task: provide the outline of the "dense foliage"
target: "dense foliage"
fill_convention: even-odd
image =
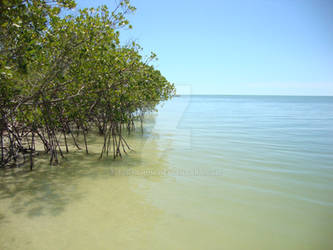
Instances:
[[[64,151],[68,151],[69,141],[79,148],[76,137],[80,133],[84,138],[86,152],[89,153],[86,136],[92,128],[98,128],[99,133],[105,137],[100,157],[112,151],[115,158],[121,155],[128,147],[121,130],[132,131],[135,119],[142,119],[144,113],[153,109],[158,103],[171,97],[174,93],[174,87],[149,63],[155,59],[155,53],[144,59],[140,54],[141,47],[135,43],[121,45],[119,40],[120,30],[131,28],[126,18],[127,14],[136,10],[127,0],[123,0],[110,12],[106,6],[80,10],[76,15],[65,15],[77,4],[72,0],[0,0],[0,94],[1,116],[0,125],[1,167],[18,165],[18,158],[30,159],[32,167],[37,142],[41,144],[50,156],[50,164],[57,164]]]

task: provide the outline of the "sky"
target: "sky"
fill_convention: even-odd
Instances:
[[[169,81],[175,84],[179,94],[209,94],[294,95],[333,95],[333,0],[192,0],[132,0],[131,4],[137,8],[136,12],[128,17],[134,29],[122,32],[121,38],[123,42],[134,40],[142,46],[146,55],[152,52],[156,53],[159,59],[154,64]],[[111,8],[115,5],[113,0],[77,0],[78,7],[96,7],[104,3]]]

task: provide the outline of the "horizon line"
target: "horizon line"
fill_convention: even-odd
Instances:
[[[266,94],[177,94],[174,96],[178,97],[176,96],[268,96],[285,97],[285,96],[292,97],[333,97],[333,95],[284,95],[278,94],[280,95]]]

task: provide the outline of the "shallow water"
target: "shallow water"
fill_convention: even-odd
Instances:
[[[49,167],[46,159],[39,159],[33,172],[23,169],[1,172],[0,187],[0,249],[247,249],[333,249],[333,97],[215,96],[184,96],[175,98],[158,109],[160,113],[147,116],[144,137],[139,133],[128,138],[129,143],[136,150],[121,160],[97,160],[101,139],[94,136],[89,137],[91,154],[87,156],[80,152],[70,153],[61,167]]]

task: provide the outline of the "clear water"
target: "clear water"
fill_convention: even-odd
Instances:
[[[0,249],[206,249],[333,249],[333,97],[222,96],[184,96],[175,98],[159,108],[159,113],[147,117],[144,135],[136,134],[127,139],[135,150],[122,160],[97,160],[101,139],[95,136],[89,137],[91,154],[86,156],[81,152],[70,153],[61,167],[48,167],[46,159],[41,159],[35,164],[39,167],[32,172],[24,169],[1,172],[0,187]]]

